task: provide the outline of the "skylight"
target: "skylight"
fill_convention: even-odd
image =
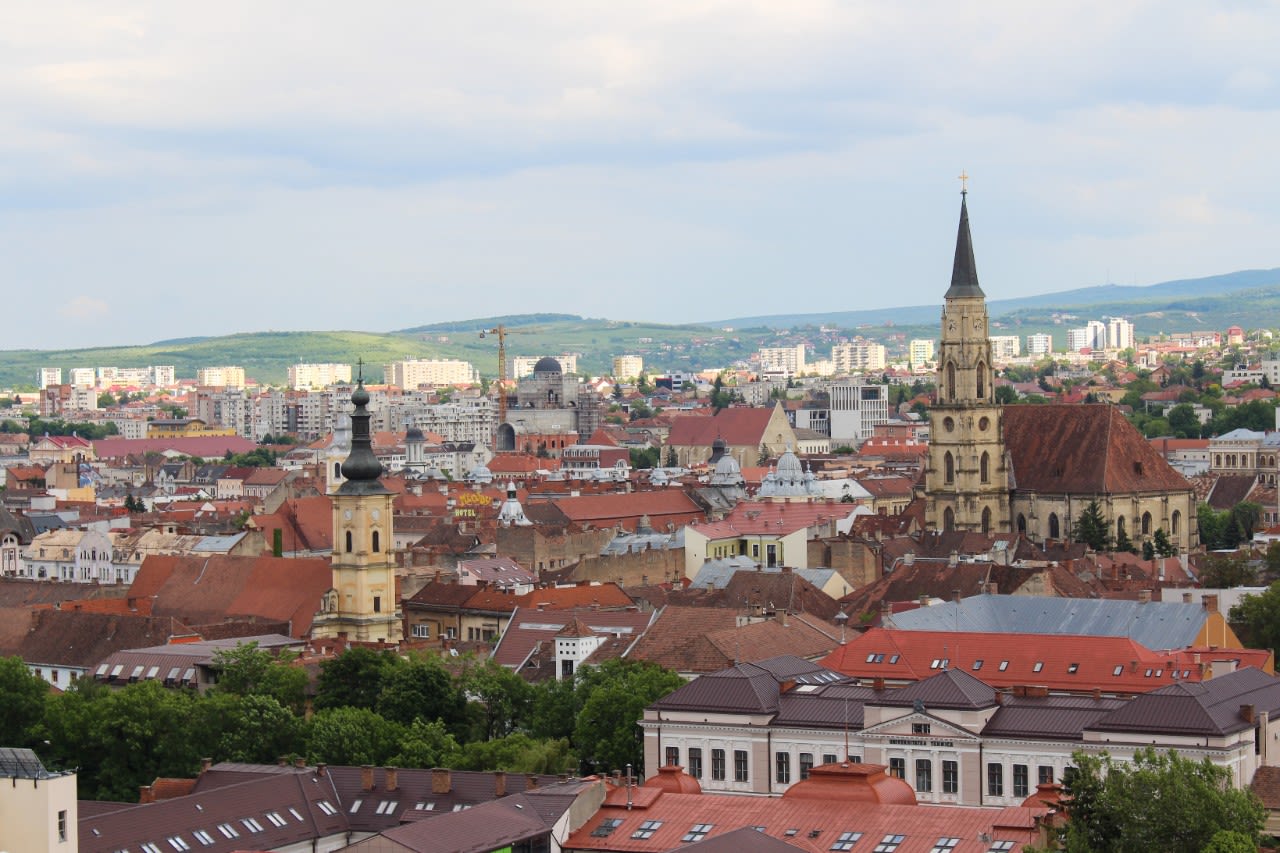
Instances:
[[[1038,673],[1042,671],[1044,665],[1042,661],[1037,661],[1033,666],[1033,672]]]
[[[873,848],[873,853],[894,853],[905,838],[904,834],[886,834],[880,843]]]
[[[959,837],[941,837],[936,842],[930,853],[949,853],[949,851],[953,851],[960,841]]]
[[[1074,662],[1068,665],[1067,670],[1068,674],[1075,674],[1078,670],[1079,664]]]
[[[317,801],[316,806],[326,815],[332,816],[337,814],[337,809],[326,800]]]
[[[1002,672],[1006,671],[1009,665],[1009,660],[1002,660],[999,665],[998,670]]]
[[[838,836],[836,840],[829,849],[832,851],[847,851],[851,850],[856,842],[860,840],[862,836],[862,832],[848,831],[844,831]]]
[[[636,831],[632,834],[631,838],[636,839],[647,839],[651,838],[655,831],[662,826],[662,821],[658,820],[645,820]]]
[[[973,662],[972,669],[973,671],[977,671],[981,669],[984,663],[984,659],[978,659]]]
[[[699,823],[693,825],[689,831],[681,838],[682,842],[693,842],[702,840],[713,827],[713,824],[705,823]]]
[[[590,833],[591,837],[607,837],[623,823],[623,819],[619,818],[607,818]]]
[[[1124,667],[1121,663],[1121,665],[1116,665],[1113,670],[1113,676],[1118,677],[1123,673]]]

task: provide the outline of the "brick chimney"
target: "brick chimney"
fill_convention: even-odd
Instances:
[[[962,598],[960,589],[952,589],[952,602],[959,604]]]
[[[1255,720],[1256,712],[1255,705],[1251,704],[1242,704],[1239,709],[1239,713],[1241,718],[1244,722],[1252,724]]]
[[[1188,604],[1192,603],[1192,593],[1188,592],[1182,592],[1182,601],[1184,604]]]
[[[1218,594],[1204,594],[1202,601],[1202,605],[1205,611],[1211,613],[1218,613]]]
[[[442,768],[434,768],[432,771],[432,793],[437,794],[448,794],[451,790],[450,770]]]
[[[494,783],[495,797],[499,798],[505,796],[507,792],[507,780],[505,771],[494,771]]]
[[[203,757],[200,762],[200,773],[202,774],[206,772],[211,768],[213,761],[211,757]]]
[[[367,792],[373,790],[373,765],[361,765],[361,790]]]
[[[536,774],[526,774],[525,779],[525,786],[526,790],[535,790],[538,786],[538,780]]]
[[[327,764],[323,762],[318,762],[316,766],[316,776],[322,778],[326,776]]]
[[[396,791],[398,786],[398,769],[393,766],[389,766],[384,769],[385,789],[388,793]]]
[[[1149,589],[1142,589],[1138,591],[1138,601],[1142,604],[1150,603],[1152,600],[1152,591]]]
[[[143,785],[139,787],[139,804],[147,804],[156,802],[154,791],[152,785]]]

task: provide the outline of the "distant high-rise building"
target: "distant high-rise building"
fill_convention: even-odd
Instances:
[[[851,342],[832,345],[831,359],[835,374],[845,374],[883,370],[886,365],[886,349],[881,343],[858,340]]]
[[[805,372],[805,347],[802,343],[794,346],[761,348],[758,353],[760,364],[760,373],[765,374],[772,374],[790,377]]]
[[[1046,355],[1052,352],[1053,343],[1051,335],[1043,333],[1036,333],[1026,336],[1028,354],[1032,356],[1037,356]]]
[[[644,370],[644,362],[642,357],[637,355],[623,355],[613,358],[613,378],[620,380],[633,380],[638,378]]]
[[[833,444],[850,444],[856,446],[871,436],[876,425],[888,423],[888,394],[889,386],[876,384],[856,384],[834,384],[829,387],[830,412],[829,425]]]
[[[59,367],[44,367],[39,370],[38,376],[39,386],[42,390],[52,386],[62,385],[62,369]]]
[[[176,371],[174,365],[154,365],[149,368],[151,383],[157,386],[171,386],[176,384]]]
[[[1112,317],[1107,320],[1107,343],[1108,347],[1122,350],[1132,348],[1135,344],[1135,328],[1133,323],[1123,318]]]
[[[410,390],[424,386],[433,387],[476,385],[480,382],[478,371],[470,362],[453,359],[444,359],[422,360],[415,359],[392,362],[384,367],[384,379],[387,384]]]
[[[1091,349],[1098,350],[1104,350],[1107,346],[1107,327],[1105,323],[1095,320],[1091,320],[1086,323],[1086,328],[1089,335],[1089,345]]]
[[[78,368],[72,368],[69,373],[70,384],[77,387],[84,388],[96,387],[96,373],[93,367],[80,367]]]
[[[197,370],[197,384],[201,386],[231,388],[236,389],[243,388],[245,384],[245,375],[243,367],[235,366],[222,366],[218,367],[201,368]]]
[[[1089,328],[1075,328],[1067,330],[1067,351],[1075,353],[1085,349],[1092,349],[1092,338]]]
[[[1006,336],[991,336],[992,358],[998,362],[1007,362],[1017,358],[1020,354],[1020,338],[1016,334]]]
[[[289,387],[294,390],[306,390],[314,388],[323,388],[333,384],[344,383],[350,383],[352,379],[351,364],[325,363],[301,363],[288,367],[288,379]]]
[[[935,350],[935,342],[931,339],[914,339],[909,342],[908,351],[909,362],[913,368],[924,366],[933,362]]]

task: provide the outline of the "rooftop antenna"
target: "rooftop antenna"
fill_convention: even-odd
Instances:
[[[849,723],[848,696],[847,691],[844,700],[844,760],[840,766],[847,766],[850,758],[849,745]]]
[[[632,808],[632,766],[629,762],[626,766],[626,782],[627,800],[626,807],[629,812]]]

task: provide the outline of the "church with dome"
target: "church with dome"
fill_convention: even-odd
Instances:
[[[1183,552],[1198,545],[1195,496],[1190,484],[1162,457],[1116,407],[1110,404],[1000,405],[995,402],[995,378],[985,295],[978,282],[967,207],[967,193],[963,193],[951,283],[944,297],[935,402],[930,411],[930,441],[923,481],[927,529],[1023,534],[1035,542],[1070,539],[1072,528],[1090,502],[1097,501],[1107,522],[1112,540],[1126,538],[1137,547],[1160,530]]]
[[[509,396],[505,422],[498,425],[495,448],[499,452],[524,452],[558,457],[563,448],[586,439],[602,425],[605,408],[604,398],[574,374],[565,373],[559,361],[551,357],[542,357],[535,365],[531,374],[519,380],[514,395]]]

